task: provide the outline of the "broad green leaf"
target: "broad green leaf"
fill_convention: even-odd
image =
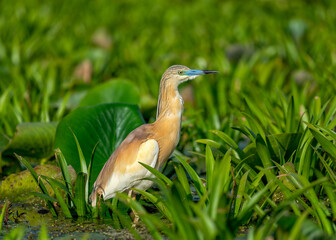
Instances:
[[[118,103],[139,104],[140,102],[140,96],[139,91],[135,84],[131,82],[124,80],[116,79],[100,84],[89,90],[80,103],[80,106],[86,106],[99,104],[106,103]]]
[[[17,126],[16,131],[13,138],[9,140],[9,144],[3,148],[3,155],[10,155],[14,153],[14,152],[21,156],[33,157],[38,158],[50,157],[53,152],[53,148],[56,129],[57,123],[41,123],[22,123]]]
[[[138,107],[134,105],[122,104],[102,104],[100,105],[80,108],[75,110],[63,119],[59,124],[56,132],[55,147],[61,150],[68,164],[73,166],[77,173],[81,171],[81,167],[75,139],[71,131],[71,129],[77,138],[88,167],[92,154],[92,152],[97,142],[100,142],[95,151],[92,168],[92,176],[90,176],[90,189],[108,158],[132,130],[144,123],[140,113]]]

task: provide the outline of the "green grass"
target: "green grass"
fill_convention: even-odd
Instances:
[[[106,0],[89,2],[79,1],[56,1],[41,3],[33,0],[17,1],[9,4],[0,2],[0,152],[15,133],[17,125],[24,122],[58,122],[79,105],[80,99],[89,89],[112,78],[126,79],[136,84],[140,93],[140,108],[146,121],[154,121],[160,78],[166,68],[173,64],[181,64],[198,69],[219,70],[220,74],[196,79],[181,86],[181,93],[191,84],[193,94],[191,100],[186,100],[180,140],[175,157],[167,165],[164,172],[168,177],[155,172],[158,191],[141,192],[142,201],[125,200],[125,195],[118,198],[140,213],[141,219],[157,240],[164,235],[173,238],[215,239],[224,237],[228,239],[243,235],[250,239],[263,239],[267,237],[297,239],[331,238],[335,235],[336,203],[335,189],[336,127],[335,68],[336,62],[335,1],[201,1],[133,1],[111,2]],[[83,215],[87,211],[87,181],[84,167],[80,176],[81,185],[71,186],[68,174],[63,171],[64,183],[57,183],[49,179],[50,186],[61,191],[55,197],[69,217]],[[76,66],[88,59],[92,65],[91,79],[86,81],[74,74]],[[0,162],[0,172],[10,173],[14,171],[12,157],[5,154]],[[159,214],[149,214],[144,207],[143,198],[158,210]],[[73,191],[84,197],[71,201]],[[69,192],[66,200],[61,200],[64,189]],[[110,206],[116,213],[119,206],[116,202]],[[128,217],[121,226],[130,226]],[[118,213],[116,224],[124,218]],[[198,202],[193,201],[196,193],[199,198]],[[66,165],[64,158],[59,164]],[[109,210],[106,206],[103,215]]]

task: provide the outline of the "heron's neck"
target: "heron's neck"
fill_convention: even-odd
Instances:
[[[152,124],[156,130],[154,136],[155,140],[157,140],[160,149],[157,163],[156,168],[159,169],[172,153],[177,145],[179,141],[183,108],[183,101],[178,91],[178,84],[174,85],[166,83],[166,85],[161,79],[159,98],[158,106],[157,111],[157,116],[156,121]]]
[[[177,118],[177,121],[181,121],[181,119],[183,111],[183,100],[178,91],[178,84],[164,84],[160,83],[160,88],[159,99],[157,109],[157,114],[156,121],[158,121],[162,119],[171,118]]]

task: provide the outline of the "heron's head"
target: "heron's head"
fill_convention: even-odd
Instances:
[[[198,76],[213,73],[218,73],[218,71],[199,70],[191,69],[185,66],[181,65],[173,65],[167,69],[163,75],[163,78],[168,79],[171,81],[176,81],[177,84],[179,84],[188,80],[190,80],[195,78]]]

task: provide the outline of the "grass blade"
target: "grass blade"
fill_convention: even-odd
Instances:
[[[263,189],[254,194],[252,198],[246,201],[243,206],[237,217],[238,222],[239,221],[242,221],[249,218],[252,214],[253,213],[252,211],[255,206],[256,205],[257,205],[261,198],[264,197],[264,196],[269,189],[272,184],[271,184],[272,182],[268,184]]]
[[[81,167],[81,172],[85,173],[86,175],[88,171],[87,170],[87,166],[84,155],[82,151],[79,143],[77,138],[75,134],[72,130],[70,127],[70,129],[74,137],[76,144],[79,156],[80,163]]]
[[[293,96],[292,96],[288,105],[286,121],[286,132],[294,132],[296,130],[295,123],[295,117],[294,100]]]
[[[15,153],[16,158],[28,169],[33,177],[33,178],[39,187],[42,193],[49,196],[48,192],[42,181],[39,181],[39,177],[36,172],[29,163],[29,162],[25,160],[25,159],[20,156],[16,154]],[[53,216],[57,216],[57,213],[52,201],[45,199],[47,200],[47,204]]]
[[[205,194],[206,190],[203,184],[203,183],[196,172],[195,171],[181,156],[175,155],[180,162],[181,162],[183,166],[186,170],[190,177],[193,182],[194,185],[200,197],[201,197]]]
[[[126,204],[130,206],[139,216],[147,227],[153,238],[159,240],[159,239],[163,239],[161,235],[157,229],[156,228],[154,224],[155,221],[159,221],[160,222],[161,221],[157,219],[153,220],[152,218],[146,211],[141,204],[131,198],[130,198],[124,194],[119,193],[118,192],[117,197]]]
[[[207,187],[208,191],[210,189],[212,189],[213,178],[213,174],[215,162],[211,149],[209,145],[207,145],[206,148],[206,171]]]
[[[53,202],[57,202],[57,199],[56,199],[52,197],[47,194],[45,194],[37,192],[30,192],[30,194],[31,194],[44,199],[47,201]]]
[[[212,219],[216,219],[219,202],[221,197],[226,190],[227,189],[224,188],[229,186],[229,180],[231,165],[231,149],[226,152],[226,153],[221,161],[217,162],[216,163],[214,175],[214,179],[217,179],[213,183],[212,189],[210,189],[209,204],[209,214]]]
[[[310,132],[312,133],[315,138],[321,145],[325,150],[326,151],[335,159],[336,159],[336,146],[327,138],[318,131],[312,124],[308,123],[305,124],[309,127]]]
[[[91,175],[93,163],[94,157],[97,147],[98,146],[100,142],[97,142],[94,147],[92,151],[90,162],[88,167],[88,171],[87,175],[88,181],[87,181],[89,185],[91,179]],[[87,194],[87,198],[89,197]]]
[[[270,153],[265,142],[259,134],[258,133],[256,140],[256,149],[257,153],[261,160],[264,168],[269,170],[272,171],[271,167],[273,166],[271,159]],[[269,182],[273,181],[266,175],[268,182]]]
[[[52,188],[58,201],[62,210],[66,218],[71,218],[73,217],[70,211],[69,207],[64,200],[62,195],[61,194],[58,189],[59,186],[61,186],[61,183],[51,178],[44,176],[44,177]],[[63,190],[67,188],[63,185],[61,188],[62,188]]]
[[[45,224],[42,224],[41,228],[40,229],[39,238],[37,239],[42,240],[49,240],[48,231],[48,230]]]
[[[172,218],[170,212],[169,212],[164,204],[164,202],[162,202],[160,198],[157,197],[150,193],[143,190],[137,189],[134,188],[134,190],[142,195],[154,204],[159,210],[168,220],[173,221],[175,220],[173,219]]]
[[[155,176],[159,179],[160,179],[166,183],[168,185],[172,185],[172,181],[163,174],[154,168],[152,168],[152,167],[145,164],[141,162],[138,163],[140,164],[153,174]]]
[[[86,173],[80,172],[77,177],[75,187],[75,204],[77,213],[79,217],[81,217],[85,216],[86,212],[85,192],[87,177]]]
[[[2,226],[3,224],[4,218],[8,203],[8,202],[7,200],[3,206],[0,217],[0,234],[2,230]]]
[[[74,133],[70,127],[70,129],[74,137],[76,144],[79,156],[80,164],[81,168],[81,172],[85,173],[86,174],[85,191],[84,195],[85,197],[85,202],[88,203],[89,199],[89,184],[87,176],[88,175],[88,171],[86,161],[83,153],[77,138],[75,134]]]
[[[237,152],[241,160],[242,159],[244,158],[244,154],[242,150],[241,150],[236,142],[226,134],[224,132],[216,130],[212,130],[211,132],[215,134],[219,137],[233,149]]]
[[[192,200],[192,197],[189,183],[184,169],[182,165],[177,163],[175,163],[174,166],[175,172],[177,176],[177,178],[182,185],[188,198],[191,200]]]
[[[221,145],[217,142],[213,140],[207,139],[199,139],[195,141],[198,143],[200,143],[205,144],[218,149],[218,147],[219,149]]]
[[[72,187],[70,174],[69,170],[68,165],[64,157],[64,156],[59,148],[55,150],[55,153],[56,159],[61,170],[64,181],[65,181],[66,187],[68,189],[69,195],[71,195],[73,198],[72,193]]]
[[[249,172],[248,170],[241,178],[239,184],[237,193],[235,202],[234,215],[235,216],[237,216],[240,209],[241,204],[245,190],[247,179]]]

